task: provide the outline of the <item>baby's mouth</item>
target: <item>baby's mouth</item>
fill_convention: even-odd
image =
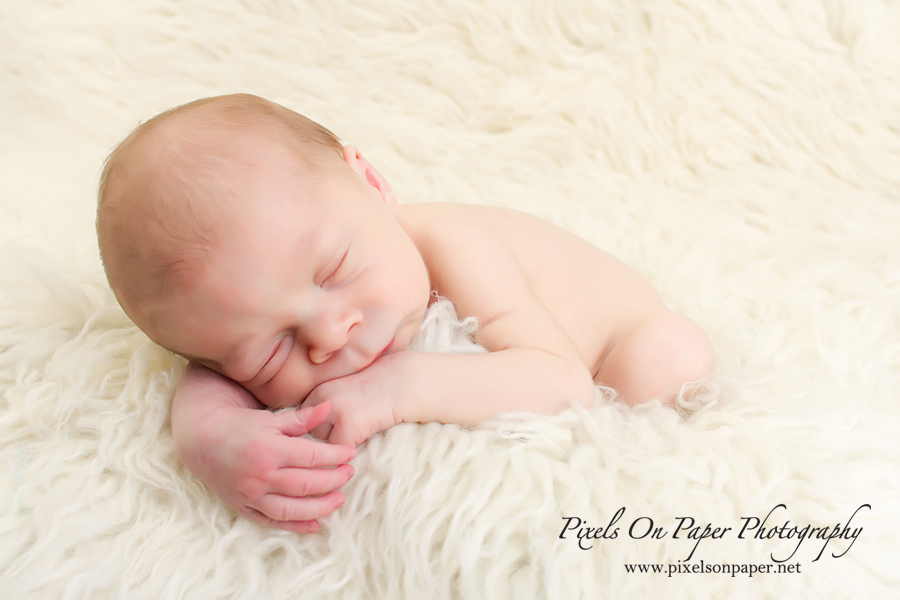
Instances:
[[[396,334],[384,349],[379,353],[378,357],[384,356],[391,349],[394,344],[396,340]]]
[[[396,334],[390,341],[384,349],[377,354],[372,357],[360,370],[367,368],[375,362],[386,354],[393,346],[396,340]]]

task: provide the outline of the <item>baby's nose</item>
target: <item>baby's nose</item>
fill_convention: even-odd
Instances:
[[[315,364],[321,364],[327,361],[348,343],[350,332],[354,327],[362,322],[362,315],[358,310],[348,309],[327,315],[323,315],[310,335],[309,344],[309,357],[311,362]]]

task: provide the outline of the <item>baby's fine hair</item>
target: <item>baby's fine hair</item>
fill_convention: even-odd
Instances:
[[[227,207],[227,175],[246,160],[228,141],[251,137],[288,151],[292,159],[308,168],[340,158],[343,147],[339,138],[331,131],[306,117],[273,102],[246,93],[201,99],[167,110],[137,127],[111,152],[104,165],[99,182],[96,226],[101,259],[109,282],[126,312],[134,318],[133,310],[143,299],[158,297],[201,266],[202,260],[213,248],[216,236],[213,230],[229,224],[222,208]]]

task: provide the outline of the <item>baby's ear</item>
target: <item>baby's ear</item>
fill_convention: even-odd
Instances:
[[[356,173],[372,188],[377,191],[386,203],[392,208],[397,205],[397,200],[387,180],[381,175],[379,171],[364,158],[356,147],[352,146],[344,146],[343,151],[343,157],[345,161],[351,168]]]

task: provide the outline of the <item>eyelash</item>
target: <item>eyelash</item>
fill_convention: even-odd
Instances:
[[[278,356],[285,344],[293,345],[293,337],[290,335],[286,335],[276,344],[272,353],[266,360],[262,367],[258,370],[256,377],[257,377],[270,366],[271,362]],[[288,352],[290,352],[290,348],[288,348]]]
[[[330,272],[328,276],[323,279],[322,286],[330,282],[335,283],[332,280],[335,276],[341,270],[345,263],[349,254],[349,247],[344,253],[341,258],[336,267]]]

